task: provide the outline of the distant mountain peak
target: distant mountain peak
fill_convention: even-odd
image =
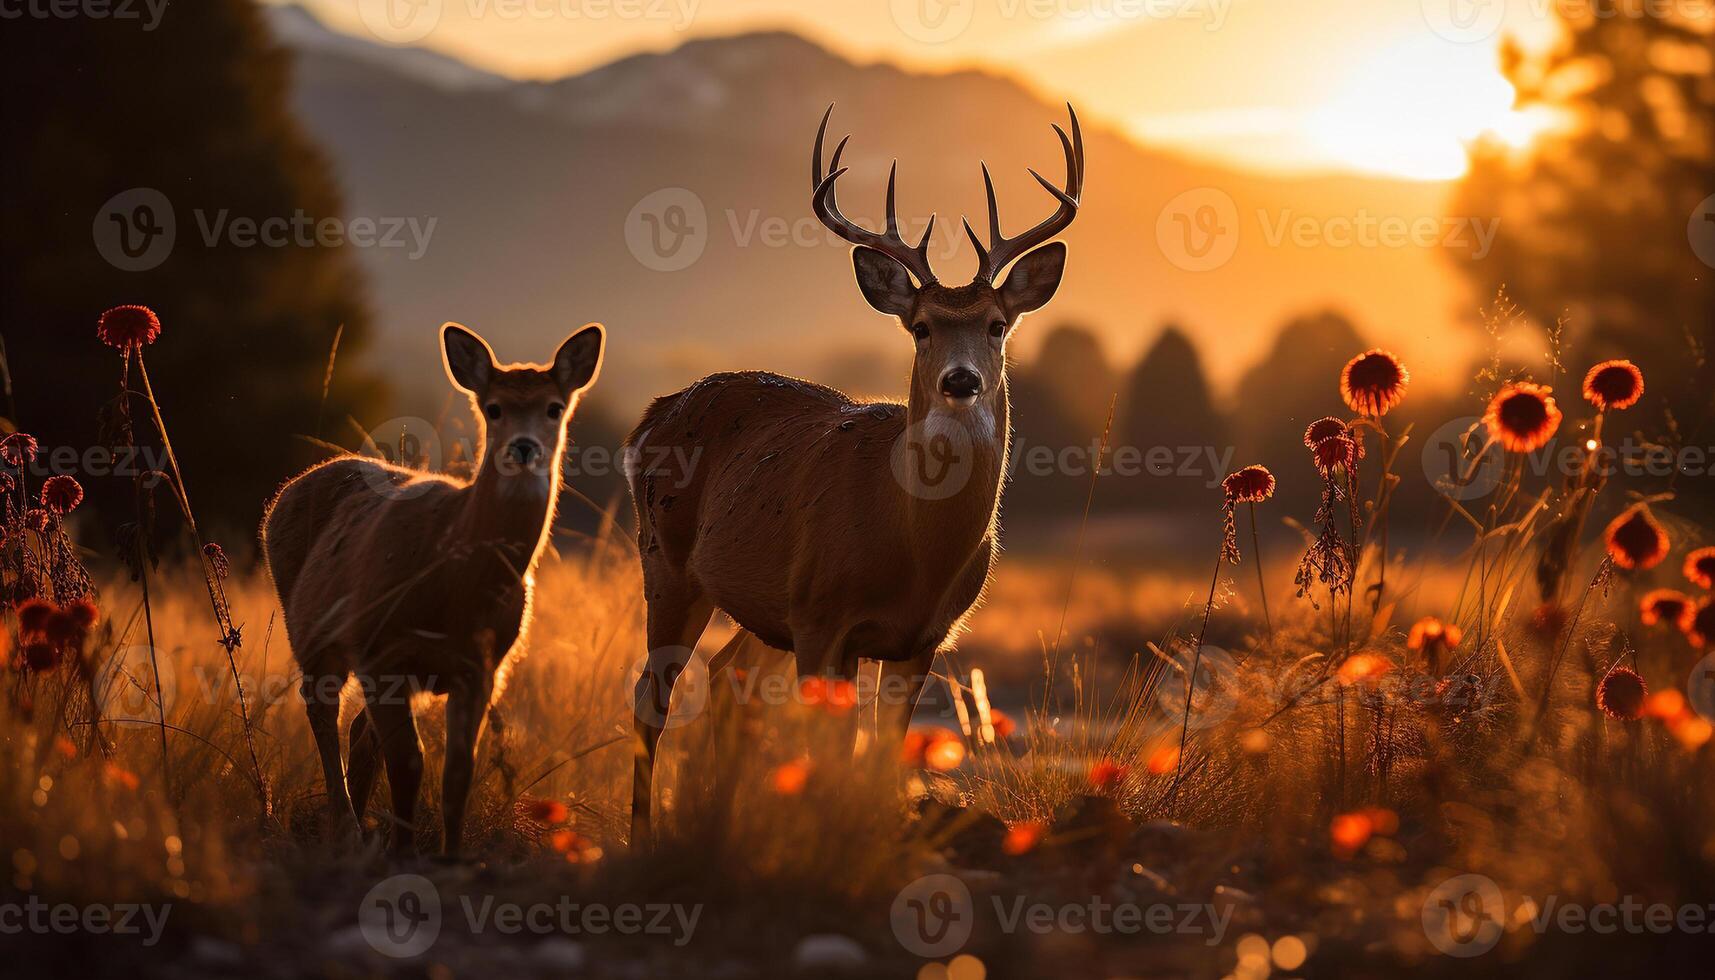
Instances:
[[[299,3],[265,6],[264,12],[276,42],[299,53],[312,52],[334,54],[369,64],[444,90],[467,90],[496,89],[511,84],[511,79],[472,66],[456,58],[424,48],[393,45],[332,29]]]

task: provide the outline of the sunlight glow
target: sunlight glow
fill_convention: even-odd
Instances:
[[[1414,41],[1400,44],[1355,67],[1341,93],[1308,115],[1305,134],[1324,154],[1354,169],[1420,179],[1454,179],[1466,174],[1468,144],[1486,135],[1516,149],[1524,149],[1546,124],[1540,117],[1513,109],[1515,91],[1494,62],[1492,51],[1456,48],[1443,43]]]

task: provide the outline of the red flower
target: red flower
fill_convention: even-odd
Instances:
[[[1490,435],[1511,452],[1530,453],[1543,446],[1556,432],[1562,416],[1548,387],[1526,382],[1520,382],[1504,386],[1491,402],[1483,418]]]
[[[40,501],[45,508],[57,515],[63,515],[75,509],[83,501],[84,491],[76,479],[68,475],[57,475],[48,478],[40,488]]]
[[[39,634],[45,629],[49,620],[56,613],[53,603],[37,598],[32,598],[19,605],[17,613],[20,636]]]
[[[1231,502],[1250,503],[1261,502],[1272,496],[1275,489],[1275,479],[1266,467],[1259,465],[1249,465],[1231,474],[1224,479],[1222,486],[1227,497]]]
[[[1648,694],[1644,681],[1637,673],[1625,668],[1615,668],[1602,678],[1598,686],[1596,697],[1597,706],[1610,717],[1621,720],[1631,720],[1640,717]]]
[[[1608,525],[1605,534],[1607,552],[1619,566],[1627,569],[1646,570],[1658,564],[1667,556],[1670,546],[1668,535],[1643,503],[1639,503],[1628,509]]]
[[[0,441],[0,460],[11,466],[18,467],[33,461],[38,451],[38,441],[31,435],[21,432],[13,432]]]
[[[134,305],[121,305],[105,311],[98,320],[98,338],[105,344],[123,350],[152,344],[161,332],[161,324],[155,313],[146,306]]]
[[[63,608],[82,629],[87,632],[99,622],[99,610],[93,602],[86,598],[78,600]]]
[[[1584,398],[1601,410],[1622,410],[1635,404],[1641,397],[1644,391],[1644,381],[1640,370],[1630,360],[1618,359],[1601,362],[1592,367],[1585,377],[1582,390]]]
[[[1693,616],[1691,625],[1687,635],[1694,647],[1703,648],[1715,639],[1715,597],[1705,597],[1699,603]]]
[[[1641,597],[1639,608],[1642,623],[1647,626],[1665,623],[1682,632],[1690,630],[1694,609],[1693,600],[1684,593],[1670,589],[1656,589]]]
[[[1458,626],[1445,623],[1435,617],[1424,617],[1413,626],[1408,637],[1408,648],[1422,652],[1432,675],[1440,672],[1441,656],[1457,648],[1462,639],[1462,631]]]
[[[1715,547],[1703,547],[1691,552],[1686,556],[1683,572],[1687,579],[1705,589],[1715,588]]]
[[[230,563],[222,548],[217,543],[209,542],[204,545],[202,551],[210,566],[217,578],[224,579],[230,574]]]
[[[1310,424],[1305,431],[1304,440],[1305,448],[1313,450],[1317,444],[1328,438],[1335,436],[1344,436],[1348,434],[1348,427],[1344,421],[1330,416],[1318,420]]]
[[[524,801],[524,810],[531,820],[544,826],[552,826],[564,823],[569,817],[569,809],[558,800],[540,798]]]
[[[1129,767],[1118,764],[1109,759],[1104,758],[1092,765],[1088,775],[1089,786],[1097,792],[1104,792],[1121,783],[1129,772]]]
[[[79,618],[73,615],[70,610],[64,608],[55,611],[48,620],[43,631],[44,636],[48,642],[62,649],[71,648],[80,648],[87,636],[87,631],[81,624]]]
[[[1325,474],[1341,466],[1350,467],[1357,459],[1356,442],[1351,438],[1342,434],[1326,438],[1315,444],[1312,451],[1316,464]]]
[[[25,645],[21,653],[21,662],[25,670],[36,672],[49,672],[59,665],[62,655],[61,648],[46,642],[37,642]]]
[[[1342,372],[1340,384],[1341,394],[1346,403],[1355,413],[1379,418],[1398,405],[1410,380],[1409,373],[1394,355],[1377,347],[1362,354],[1347,363]]]

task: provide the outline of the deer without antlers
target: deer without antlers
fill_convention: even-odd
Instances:
[[[263,549],[281,601],[288,638],[302,673],[302,694],[322,766],[334,828],[354,836],[374,783],[378,754],[385,762],[393,799],[393,851],[414,850],[414,811],[422,774],[422,758],[409,693],[447,694],[446,755],[443,776],[443,854],[458,852],[476,750],[491,698],[504,683],[503,664],[528,627],[534,566],[546,542],[558,492],[567,421],[600,369],[604,332],[592,323],[567,338],[548,365],[499,365],[486,341],[458,324],[447,323],[441,333],[445,368],[454,385],[472,398],[481,448],[474,478],[467,482],[352,455],[327,461],[289,481],[270,503],[263,525]],[[367,702],[352,721],[349,774],[342,762],[339,735],[340,692],[352,672],[361,680]]]
[[[986,244],[964,223],[980,259],[977,277],[963,286],[939,283],[926,254],[934,219],[918,245],[907,244],[899,232],[895,196],[896,162],[888,178],[886,230],[877,234],[843,216],[834,194],[847,139],[840,140],[825,171],[821,161],[831,105],[821,121],[813,150],[812,209],[824,224],[850,243],[858,287],[872,308],[897,318],[913,338],[916,350],[907,403],[857,403],[831,388],[760,372],[716,374],[654,402],[626,441],[647,602],[647,662],[635,688],[636,742],[632,820],[633,845],[649,840],[653,766],[673,684],[716,608],[728,613],[741,630],[708,664],[712,677],[742,658],[763,655],[756,642],[791,654],[799,675],[854,680],[860,659],[882,661],[883,690],[903,690],[880,731],[902,738],[936,652],[949,646],[984,590],[996,549],[998,507],[1009,433],[1005,345],[1020,317],[1047,304],[1061,281],[1067,248],[1053,240],[1077,214],[1084,181],[1084,147],[1075,112],[1069,134],[1056,124],[1068,171],[1063,188],[1029,171],[1057,199],[1054,214],[1014,238],[1002,235],[992,179],[983,165],[991,237]]]

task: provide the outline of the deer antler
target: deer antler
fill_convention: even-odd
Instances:
[[[831,103],[821,122],[813,149],[813,210],[822,223],[846,241],[878,250],[901,264],[917,279],[920,287],[935,282],[936,278],[929,264],[928,247],[935,220],[932,214],[921,242],[911,247],[899,234],[895,203],[896,160],[890,170],[886,196],[887,218],[886,234],[879,234],[860,227],[845,217],[838,208],[834,187],[836,180],[849,169],[839,167],[839,160],[850,136],[843,137],[836,146],[827,171],[822,170],[822,150],[826,128],[833,109]]]
[[[1016,259],[1029,250],[1050,240],[1070,225],[1078,210],[1084,177],[1085,156],[1081,132],[1075,110],[1068,104],[1071,128],[1071,138],[1057,123],[1052,126],[1062,144],[1066,159],[1067,176],[1065,189],[1056,186],[1031,168],[1028,172],[1060,202],[1055,213],[1021,235],[1011,238],[1004,237],[1000,229],[997,200],[989,171],[984,162],[982,169],[987,197],[990,241],[986,249],[966,219],[964,227],[979,255],[979,279],[991,283]]]

